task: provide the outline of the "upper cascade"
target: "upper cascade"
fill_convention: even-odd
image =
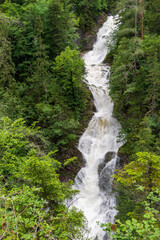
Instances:
[[[100,29],[97,34],[97,40],[94,45],[93,48],[94,49],[90,51],[84,55],[84,58],[86,65],[98,64],[102,63],[106,55],[109,51],[110,44],[112,44],[113,38],[112,40],[112,35],[114,31],[118,28],[118,22],[117,24],[118,19],[118,15],[114,16],[109,16],[107,20]]]

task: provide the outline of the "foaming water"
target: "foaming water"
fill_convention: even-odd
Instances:
[[[77,208],[83,210],[87,219],[90,230],[89,238],[102,240],[107,238],[97,222],[114,222],[114,218],[117,212],[115,209],[116,205],[116,199],[115,194],[112,193],[112,179],[110,176],[114,173],[116,165],[118,148],[122,145],[122,142],[117,143],[117,137],[120,129],[120,125],[116,119],[112,117],[113,107],[113,103],[109,95],[108,88],[110,73],[110,67],[102,63],[109,49],[109,45],[112,44],[112,35],[117,26],[117,20],[118,16],[109,16],[107,20],[97,34],[97,40],[93,47],[93,50],[84,55],[84,59],[86,67],[86,81],[92,93],[96,110],[86,130],[80,139],[78,148],[82,154],[85,161],[85,167],[80,170],[75,179],[75,183],[74,188],[78,189],[80,192],[76,198],[77,199],[74,204]]]

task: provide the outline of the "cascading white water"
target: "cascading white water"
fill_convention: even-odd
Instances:
[[[110,222],[114,222],[114,218],[116,214],[116,199],[115,194],[112,194],[112,178],[110,177],[114,172],[116,166],[117,152],[122,143],[122,142],[117,143],[117,137],[120,129],[120,125],[116,119],[112,116],[113,108],[113,103],[108,93],[108,88],[110,72],[110,67],[102,63],[109,49],[109,46],[112,42],[112,36],[113,32],[117,27],[117,20],[118,16],[109,16],[107,20],[97,34],[97,40],[93,47],[93,50],[88,52],[84,56],[86,67],[86,81],[93,95],[96,112],[92,118],[86,130],[80,139],[78,147],[84,158],[86,163],[84,168],[82,168],[76,177],[74,187],[80,191],[74,204],[79,209],[83,210],[88,222],[90,230],[90,235],[88,236],[92,239],[97,239],[101,240],[104,239],[104,233],[97,222],[103,223]],[[106,163],[106,154],[110,161]]]

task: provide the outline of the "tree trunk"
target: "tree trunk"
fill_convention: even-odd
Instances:
[[[136,1],[135,10],[135,36],[134,49],[134,53],[135,51],[134,56],[134,81],[136,81],[136,69],[137,65],[136,58],[136,50],[137,36],[137,7],[138,3],[137,5],[137,0],[134,1]]]
[[[142,6],[141,4],[142,10],[142,39],[143,41],[144,29],[144,0],[141,0],[141,2]]]

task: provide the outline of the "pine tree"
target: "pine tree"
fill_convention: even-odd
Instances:
[[[147,71],[146,82],[148,86],[147,87],[146,93],[146,98],[145,100],[148,105],[149,109],[151,112],[152,117],[154,116],[156,108],[157,109],[159,109],[159,102],[160,82],[160,62],[159,64],[160,58],[160,37],[158,36],[154,36],[148,35],[150,36],[145,36],[144,43],[143,43],[146,56],[146,63]]]
[[[56,69],[57,85],[61,88],[62,94],[62,95],[66,96],[68,106],[79,115],[79,112],[83,110],[84,106],[84,101],[85,101],[82,96],[84,92],[82,83],[82,79],[84,74],[84,61],[80,58],[79,53],[77,50],[71,50],[68,46],[60,55],[56,57],[55,62]]]
[[[150,33],[156,34],[160,34],[160,1],[158,0],[148,0],[147,3],[147,7],[144,16],[145,16],[145,20],[147,27],[148,28]]]
[[[15,72],[15,68],[14,64],[12,60],[11,43],[9,40],[8,36],[7,25],[7,20],[3,16],[1,13],[0,18],[0,83],[1,87],[5,88],[13,86],[13,85],[15,81],[14,76]]]
[[[46,41],[47,45],[49,45],[50,53],[50,58],[53,60],[56,56],[60,54],[60,52],[65,50],[64,49],[68,46],[72,48],[76,47],[76,41],[78,37],[76,30],[77,20],[75,19],[75,15],[70,10],[70,5],[67,4],[67,1],[53,0],[52,0],[49,6],[47,18]]]
[[[46,47],[44,43],[43,42],[42,36],[43,34],[43,27],[42,22],[40,17],[37,17],[36,21],[35,25],[36,24],[37,35],[35,37],[35,43],[36,47],[35,58],[36,58],[34,63],[33,64],[33,73],[31,81],[32,83],[30,87],[32,88],[33,96],[36,100],[37,101],[41,101],[45,100],[47,102],[48,91],[48,87],[50,78],[50,75],[49,70],[50,64],[47,58],[46,53]]]

